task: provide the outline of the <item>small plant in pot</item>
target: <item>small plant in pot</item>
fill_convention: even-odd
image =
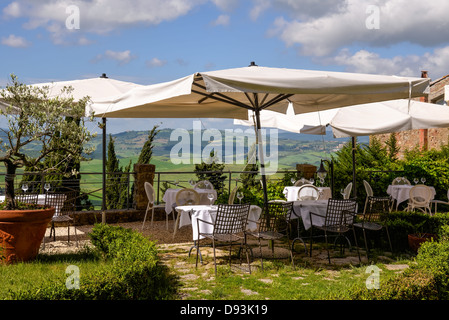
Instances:
[[[20,83],[15,75],[11,75],[11,82],[5,88],[0,91],[0,115],[7,120],[8,127],[0,129],[1,136],[0,143],[0,160],[6,168],[5,185],[5,200],[0,205],[0,246],[3,257],[3,262],[8,264],[17,261],[26,261],[34,259],[37,254],[48,224],[51,220],[55,209],[36,205],[31,206],[16,201],[14,182],[17,169],[22,168],[38,169],[44,172],[54,172],[63,168],[64,172],[71,171],[63,167],[83,158],[82,152],[88,153],[92,150],[83,150],[83,144],[91,139],[92,135],[84,126],[85,107],[89,100],[88,96],[75,102],[71,94],[72,88],[65,88],[56,96],[50,96],[50,87],[31,86]],[[51,162],[47,161],[43,164],[48,157],[53,157]],[[33,147],[33,152],[26,152],[28,148]],[[54,162],[56,165],[47,165]]]
[[[437,235],[432,233],[427,232],[423,232],[423,227],[426,222],[426,221],[423,222],[419,224],[418,223],[417,228],[416,227],[417,232],[408,235],[408,242],[410,249],[416,253],[417,253],[419,248],[423,242],[430,241],[436,241],[437,239]]]

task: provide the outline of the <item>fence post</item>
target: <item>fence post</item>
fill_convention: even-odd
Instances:
[[[134,164],[135,179],[134,186],[134,197],[136,204],[136,210],[145,210],[148,203],[148,199],[145,192],[144,183],[147,182],[151,183],[153,185],[154,181],[155,169],[155,165],[149,164]]]

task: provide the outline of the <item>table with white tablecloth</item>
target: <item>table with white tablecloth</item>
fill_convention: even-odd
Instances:
[[[310,229],[311,225],[310,216],[311,218],[310,211],[321,216],[312,215],[313,225],[320,226],[324,225],[324,219],[327,210],[328,200],[304,200],[302,201],[294,201],[293,206],[293,211],[290,219],[296,219],[301,218],[303,222],[304,226],[306,230]]]
[[[411,185],[389,185],[387,189],[387,194],[391,196],[396,202],[396,208],[397,210],[399,204],[403,202],[408,200],[410,196],[410,190],[415,186]],[[434,187],[430,186],[428,186],[430,189],[432,193],[431,200],[435,197],[436,193],[436,191]]]
[[[178,189],[168,188],[165,192],[162,200],[165,202],[165,208],[166,214],[170,214],[172,211],[173,207],[176,203],[176,196],[178,192],[183,189],[176,188]],[[194,190],[199,194],[200,198],[200,204],[205,205],[210,204],[210,200],[207,197],[210,192],[214,195],[213,203],[217,198],[217,192],[216,190],[195,188]]]
[[[187,206],[179,206],[175,208],[178,213],[179,221],[177,218],[177,228],[175,224],[174,237],[177,229],[187,225],[192,225],[192,232],[194,241],[198,240],[198,226],[197,219],[199,219],[213,223],[217,213],[218,206],[214,205],[213,206],[207,205],[191,205]],[[253,220],[248,222],[247,229],[254,231],[257,227],[256,223],[251,221],[258,221],[262,211],[260,207],[255,205],[251,205],[249,211],[248,220]],[[213,225],[205,223],[200,223],[200,228],[202,232],[213,232]]]
[[[298,190],[302,187],[300,186],[289,186],[284,188],[283,193],[287,201],[296,201],[298,194]],[[332,197],[331,191],[331,187],[317,187],[320,194],[319,200],[326,200]]]

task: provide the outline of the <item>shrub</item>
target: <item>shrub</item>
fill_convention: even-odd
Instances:
[[[139,233],[120,227],[99,224],[94,226],[91,236],[92,242],[103,256],[107,263],[97,272],[82,280],[79,289],[67,289],[65,282],[57,281],[36,290],[30,290],[26,292],[20,292],[16,294],[16,299],[39,300],[55,299],[88,300],[107,300],[116,299],[125,300],[148,299],[154,300],[169,299],[175,292],[173,280],[168,274],[166,268],[159,264],[155,243],[144,237]]]

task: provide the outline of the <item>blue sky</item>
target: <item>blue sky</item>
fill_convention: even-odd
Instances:
[[[252,61],[262,66],[418,76],[426,69],[433,80],[449,73],[449,0],[420,1],[416,0],[245,0],[134,0],[130,1],[108,0],[0,0],[0,87],[8,82],[9,74],[15,73],[23,83],[33,83],[95,77],[105,73],[111,78],[143,84],[150,84],[172,80],[197,72],[246,66]],[[178,127],[191,128],[193,119],[180,121],[176,119],[111,119],[107,130],[113,133],[128,130],[147,130],[157,123],[162,123],[162,127]],[[232,121],[203,119],[204,128],[232,128]],[[79,28],[71,29],[67,27],[67,21],[72,23],[79,22]]]

